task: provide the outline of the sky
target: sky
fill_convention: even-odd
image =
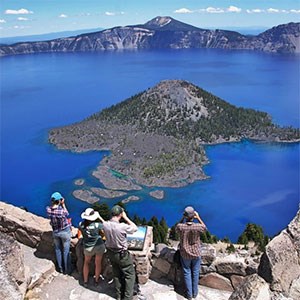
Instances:
[[[143,24],[157,16],[169,16],[186,23],[202,28],[241,28],[245,27],[262,28],[268,28],[290,22],[300,22],[300,0],[153,0],[149,1],[145,0],[0,0],[0,37],[9,37],[40,34],[64,31],[101,28],[101,29],[128,25]]]

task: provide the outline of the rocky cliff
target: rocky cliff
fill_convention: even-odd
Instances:
[[[296,300],[300,299],[300,209],[297,214],[285,230],[284,230],[277,236],[271,240],[261,258],[258,268],[258,273],[250,276],[233,292],[229,300]]]
[[[211,48],[244,50],[255,50],[268,52],[287,53],[300,53],[300,23],[292,23],[280,25],[269,30],[257,36],[246,36],[234,31],[201,29],[178,21],[170,17],[157,17],[144,24],[112,28],[101,31],[70,37],[38,42],[24,42],[11,45],[4,45],[0,46],[0,56],[32,53],[53,52],[101,51],[105,50],[142,49],[159,49],[166,48],[171,49],[194,48]]]

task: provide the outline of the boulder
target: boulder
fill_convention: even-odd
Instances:
[[[201,264],[206,265],[211,265],[216,258],[216,248],[209,244],[202,244],[201,247]]]
[[[166,275],[169,273],[171,266],[171,264],[169,262],[162,258],[157,258],[159,259],[156,259],[153,265],[153,267],[157,269],[157,270]]]
[[[270,299],[275,300],[291,300],[300,299],[300,250],[299,246],[300,236],[300,209],[295,217],[290,223],[286,229],[282,231],[279,235],[272,239],[266,247],[265,251],[261,257],[258,269],[258,274],[254,274],[250,276],[240,285],[236,289],[230,298],[230,300],[235,300],[239,299],[244,300],[250,299],[257,300],[259,299],[266,300]],[[246,269],[247,275],[251,270],[255,271],[253,264],[249,261]]]
[[[229,279],[217,273],[211,273],[204,275],[200,280],[200,284],[211,288],[227,291],[232,292],[233,290],[233,288]]]
[[[231,283],[234,289],[236,289],[245,281],[246,277],[241,276],[237,275],[231,275],[230,278]]]
[[[1,285],[0,294],[0,299],[23,299],[27,288],[24,263],[24,258],[22,250],[20,246],[14,239],[7,235],[0,232],[0,287]]]
[[[229,300],[271,300],[271,295],[269,289],[269,285],[260,277],[256,274],[247,277],[243,283],[239,286],[239,288],[234,291],[230,297]]]
[[[244,258],[232,254],[224,257],[219,257],[215,260],[214,265],[216,268],[218,273],[224,275],[229,275],[233,274],[237,275],[246,276],[246,266]]]
[[[8,234],[15,238],[19,242],[28,246],[42,249],[46,253],[53,253],[52,238],[52,229],[48,219],[34,215],[34,214],[27,212],[23,209],[7,204],[3,202],[0,202],[0,231]],[[40,246],[42,241],[43,246]]]
[[[290,223],[287,228],[287,231],[291,238],[296,249],[297,250],[299,259],[300,259],[300,208],[296,216],[295,217]]]
[[[300,299],[300,277],[299,277],[293,281],[292,284],[290,288],[289,297],[293,299]]]
[[[267,281],[270,285],[271,290],[277,292],[282,292],[286,296],[288,296],[290,287],[293,281],[300,276],[300,269],[298,253],[296,248],[289,234],[284,230],[267,245],[266,250],[263,254],[261,258],[260,264],[258,270],[258,274]]]

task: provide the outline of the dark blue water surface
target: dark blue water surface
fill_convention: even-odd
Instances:
[[[93,113],[146,89],[165,79],[183,79],[191,82],[235,105],[257,109],[268,112],[278,124],[299,127],[299,55],[275,55],[251,52],[210,50],[167,50],[159,51],[47,54],[1,57],[1,200],[20,206],[25,206],[32,212],[45,216],[45,208],[53,191],[61,191],[65,197],[75,224],[79,221],[80,212],[89,205],[72,197],[71,193],[74,188],[74,179],[86,178],[86,186],[99,184],[91,175],[91,170],[96,167],[104,154],[97,152],[78,154],[58,150],[47,143],[47,135],[50,128],[79,121]],[[261,224],[267,234],[273,235],[286,226],[296,212],[299,204],[299,144],[260,144],[245,141],[238,143],[206,147],[210,163],[204,170],[212,178],[178,189],[165,188],[166,196],[164,200],[155,200],[148,195],[150,188],[136,193],[142,200],[127,204],[128,212],[148,218],[154,216],[165,217],[169,225],[173,225],[180,218],[183,208],[187,205],[195,206],[211,231],[221,237],[228,236],[235,240],[249,221]],[[103,200],[112,205],[118,200]]]

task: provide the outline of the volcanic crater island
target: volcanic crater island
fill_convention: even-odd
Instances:
[[[74,182],[75,188],[73,192],[74,197],[90,203],[98,202],[101,197],[106,198],[126,197],[123,202],[135,201],[140,199],[133,193],[146,187],[150,188],[151,196],[158,199],[163,199],[164,195],[161,187],[181,187],[199,180],[207,179],[202,167],[209,162],[203,146],[229,142],[236,142],[246,139],[261,142],[273,142],[288,143],[300,141],[300,128],[281,127],[273,123],[271,117],[265,112],[235,106],[189,82],[181,80],[164,80],[154,86],[119,103],[94,114],[80,122],[70,125],[52,129],[49,133],[49,142],[55,145],[58,149],[69,150],[76,152],[98,151],[109,150],[109,154],[104,157],[92,173],[99,181],[99,186],[93,187],[87,186],[84,179],[78,179]]]

